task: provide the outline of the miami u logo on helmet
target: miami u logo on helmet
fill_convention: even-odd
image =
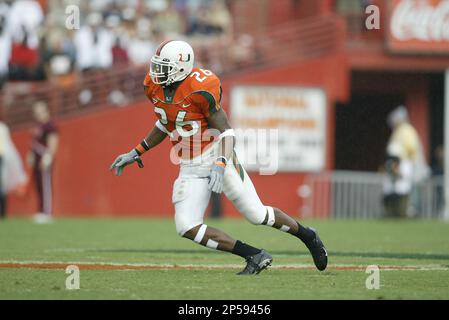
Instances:
[[[179,61],[182,62],[189,62],[190,60],[190,54],[187,54],[187,59],[185,59],[185,56],[183,60],[183,55],[181,52],[179,55]]]

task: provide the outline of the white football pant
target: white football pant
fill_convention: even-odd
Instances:
[[[175,209],[175,217],[176,229],[179,235],[183,235],[191,229],[203,223],[204,214],[209,202],[211,192],[208,188],[209,179],[211,168],[217,157],[216,146],[210,148],[200,156],[190,161],[181,161],[180,166],[180,172],[179,176],[174,183],[172,199]],[[228,198],[245,218],[253,224],[259,225],[263,223],[268,213],[268,218],[267,225],[274,225],[274,212],[272,208],[264,206],[259,197],[250,178],[238,161],[235,155],[233,159],[229,159],[228,163],[225,169],[223,191]]]

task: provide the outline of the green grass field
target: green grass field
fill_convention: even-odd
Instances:
[[[176,234],[173,221],[148,219],[60,219],[49,225],[36,225],[25,219],[11,219],[0,223],[0,299],[449,299],[449,224],[433,221],[310,221],[305,223],[317,228],[329,251],[329,266],[327,271],[321,273],[311,268],[312,260],[305,248],[299,241],[281,232],[264,227],[253,226],[243,220],[208,221],[209,224],[223,229],[236,238],[265,249],[274,255],[273,267],[255,277],[239,277],[235,275],[244,265],[241,259],[232,255],[207,249],[181,238]],[[80,290],[66,290],[65,265],[80,264]],[[380,269],[380,290],[366,290],[365,282],[368,275],[364,271],[367,265],[378,265]]]

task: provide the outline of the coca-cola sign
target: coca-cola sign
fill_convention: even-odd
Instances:
[[[413,53],[432,53],[449,54],[449,0],[389,0],[389,24],[387,34],[387,44],[389,49],[394,52]]]

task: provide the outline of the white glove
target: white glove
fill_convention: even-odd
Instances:
[[[121,176],[121,175],[123,171],[126,166],[135,162],[137,162],[139,168],[143,168],[144,166],[142,161],[140,157],[135,149],[134,149],[129,152],[130,153],[123,154],[117,157],[113,163],[110,168],[110,170],[116,169],[116,176]]]
[[[209,190],[216,193],[220,194],[223,191],[224,173],[226,164],[220,161],[216,161],[211,170],[210,179],[208,186]]]

